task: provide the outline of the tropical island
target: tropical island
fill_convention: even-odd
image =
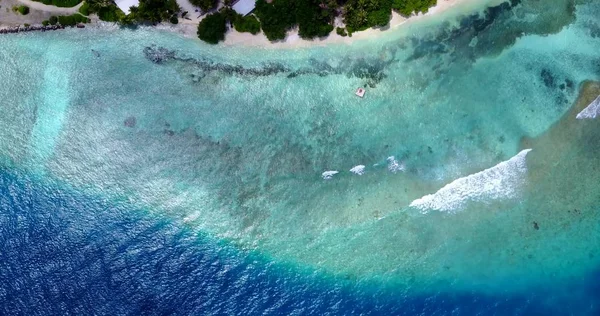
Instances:
[[[306,40],[327,37],[333,32],[342,37],[352,37],[353,33],[372,28],[382,28],[389,25],[393,12],[405,17],[415,14],[424,13],[437,4],[437,0],[259,0],[115,0],[1,0],[0,5],[12,7],[12,12],[1,10],[0,21],[26,26],[40,24],[44,26],[52,25],[81,27],[86,23],[101,21],[118,23],[123,26],[154,25],[161,23],[180,24],[178,23],[197,24],[197,36],[206,43],[215,44],[224,41],[228,30],[233,29],[239,33],[247,33],[255,35],[262,31],[270,42],[283,41],[291,30],[296,30],[299,37]],[[30,10],[36,13],[28,16]]]
[[[346,1],[326,0],[258,0],[252,13],[244,16],[234,11],[228,3],[219,11],[211,13],[199,23],[198,36],[203,40],[210,43],[216,43],[225,39],[226,24],[231,24],[239,32],[249,32],[256,35],[261,29],[270,41],[284,40],[288,31],[297,27],[299,36],[304,39],[310,39],[326,37],[335,29],[337,34],[343,36],[351,36],[355,32],[374,27],[385,27],[390,22],[393,10],[402,15],[408,16],[414,13],[425,12],[437,3],[437,0],[350,0]],[[335,24],[340,17],[342,23]]]

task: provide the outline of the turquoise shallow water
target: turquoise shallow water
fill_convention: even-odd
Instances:
[[[571,139],[550,137],[550,132],[575,103],[584,80],[600,80],[600,5],[593,1],[554,0],[551,4],[522,0],[462,14],[456,11],[416,22],[399,31],[355,44],[291,50],[210,47],[171,33],[147,29],[132,30],[107,28],[0,37],[0,98],[4,115],[0,116],[0,156],[5,166],[24,170],[86,192],[147,208],[242,249],[252,249],[271,260],[357,282],[373,282],[420,292],[451,288],[462,291],[519,292],[554,280],[575,280],[598,266],[598,192],[596,167],[598,148],[592,137],[597,131],[592,123],[575,125]],[[437,203],[422,207],[410,204],[450,183],[458,190],[430,197]],[[461,182],[453,181],[496,166],[490,173]],[[353,93],[358,86],[367,86],[366,98],[360,100]],[[356,165],[366,165],[364,176],[348,172]],[[323,171],[340,171],[330,180],[321,179]],[[537,146],[523,147],[524,138],[538,139]],[[533,149],[526,157],[516,155],[528,147]],[[577,209],[584,220],[567,212]],[[569,154],[556,155],[557,147]]]

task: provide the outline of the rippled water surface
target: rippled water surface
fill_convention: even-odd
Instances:
[[[172,33],[148,29],[98,28],[0,36],[0,125],[1,200],[0,230],[0,297],[5,313],[30,313],[48,305],[48,314],[94,310],[99,314],[232,313],[446,313],[597,314],[600,293],[597,285],[600,254],[600,126],[595,119],[578,120],[574,117],[600,94],[600,3],[588,0],[514,1],[467,6],[419,20],[378,38],[341,45],[290,50],[208,46]],[[364,99],[354,96],[357,86],[367,89]]]

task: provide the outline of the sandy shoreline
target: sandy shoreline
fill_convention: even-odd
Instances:
[[[324,46],[330,44],[351,44],[357,41],[381,36],[408,23],[416,21],[426,17],[431,17],[447,11],[452,8],[469,6],[481,9],[491,2],[502,2],[505,0],[438,0],[438,4],[430,9],[427,13],[404,17],[392,11],[392,18],[388,26],[381,28],[373,28],[354,33],[352,37],[342,37],[334,31],[327,37],[313,40],[305,40],[300,37],[297,29],[290,30],[285,40],[271,43],[262,32],[256,35],[248,33],[241,33],[231,29],[227,32],[225,41],[217,45],[222,46],[243,46],[265,48],[294,48],[318,46]],[[33,14],[25,16],[13,16],[13,20],[7,21],[0,18],[0,28],[12,27],[26,23],[33,25],[41,25],[41,21],[34,21],[35,17],[56,15],[58,13],[75,13],[81,4],[73,8],[58,8],[34,2],[35,6],[30,7]],[[154,28],[180,34],[189,38],[197,39],[197,31],[198,19],[191,20],[181,19],[178,25],[168,24],[159,24]],[[107,27],[108,22],[98,21],[95,15],[91,15],[92,23],[87,27]],[[6,0],[10,2],[31,4],[30,0]],[[341,18],[337,17],[335,25],[338,26],[341,22]]]
[[[67,15],[77,13],[82,4],[82,3],[70,8],[63,8],[49,5],[45,5],[42,3],[29,0],[2,0],[0,3],[1,6],[0,11],[0,29],[6,29],[27,24],[41,26],[42,21],[49,19],[50,16]],[[21,15],[11,10],[12,6],[19,6],[24,4],[30,8],[29,14],[25,15]]]
[[[392,12],[392,18],[388,26],[381,28],[372,28],[362,31],[353,33],[352,37],[347,36],[345,37],[338,35],[334,30],[328,37],[319,39],[309,40],[305,40],[299,37],[297,29],[291,30],[284,41],[276,42],[270,42],[262,32],[257,35],[252,35],[248,33],[240,33],[232,29],[227,33],[226,38],[222,45],[227,46],[239,45],[248,46],[259,46],[263,47],[267,46],[275,48],[290,48],[316,46],[320,46],[337,43],[350,44],[356,41],[380,36],[400,27],[405,24],[415,21],[427,16],[432,16],[446,11],[456,5],[467,2],[483,2],[479,0],[438,0],[437,5],[433,7],[425,14],[414,15],[409,17],[404,17],[393,11]]]
[[[307,40],[300,38],[297,29],[289,31],[285,40],[276,42],[270,42],[262,32],[256,35],[248,33],[241,33],[231,29],[226,33],[225,41],[220,43],[221,46],[244,46],[266,48],[296,48],[303,47],[322,46],[330,44],[350,44],[361,40],[380,36],[403,25],[426,17],[430,17],[447,11],[460,5],[476,5],[480,8],[484,7],[483,3],[496,2],[502,2],[505,0],[438,0],[437,5],[433,7],[425,14],[414,15],[407,18],[402,16],[395,12],[392,12],[392,18],[388,26],[381,28],[373,28],[354,33],[352,37],[347,36],[343,37],[337,34],[334,30],[328,37],[319,39]],[[180,20],[180,24],[174,27],[167,28],[191,38],[197,38],[197,21]],[[341,21],[336,21],[336,27]]]

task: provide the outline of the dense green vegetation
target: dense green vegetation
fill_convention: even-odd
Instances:
[[[429,8],[435,6],[438,0],[394,0],[392,5],[393,9],[403,15],[409,15],[414,12],[416,13],[420,12],[424,13],[428,11]]]
[[[78,24],[79,23],[89,23],[90,19],[80,14],[72,14],[74,15],[64,16],[58,16],[58,23],[63,26],[74,26]]]
[[[35,1],[40,2],[47,5],[51,5],[59,7],[73,7],[79,4],[82,0],[32,0]]]
[[[90,14],[89,9],[89,4],[86,0],[79,9],[78,11],[83,15],[88,16]]]
[[[29,7],[28,7],[24,5],[20,5],[22,6],[17,6],[13,7],[13,11],[19,12],[21,15],[25,15],[29,14]]]
[[[233,18],[230,20],[234,27],[236,31],[241,32],[247,32],[253,34],[258,34],[261,29],[260,23],[254,15],[243,16],[231,10],[233,13]]]
[[[426,11],[437,3],[437,0],[273,0],[270,4],[263,0],[257,0],[254,12],[255,16],[251,15],[243,17],[235,12],[229,7],[231,2],[226,2],[226,8],[217,13],[208,16],[199,24],[198,37],[210,43],[217,43],[223,39],[227,29],[228,20],[238,32],[249,32],[256,35],[261,29],[270,41],[284,40],[290,28],[298,27],[299,36],[305,39],[310,39],[327,36],[332,32],[335,18],[341,13],[346,28],[337,28],[335,32],[341,36],[352,36],[353,32],[364,30],[373,27],[383,27],[389,24],[393,10],[405,15]],[[195,5],[207,8],[213,8],[214,0],[191,0]],[[167,0],[151,0],[155,1],[169,1]]]
[[[391,19],[392,1],[394,0],[349,0],[344,7],[344,22],[349,33],[356,31],[364,30],[371,27],[382,27],[387,25]]]
[[[318,37],[326,37],[333,29],[332,23],[335,16],[335,11],[333,6],[331,10],[327,5],[321,5],[321,0],[296,0],[296,23],[298,24],[300,37],[307,39],[310,39]]]
[[[140,0],[137,7],[133,6],[127,20],[122,21],[135,21],[141,23],[149,22],[152,23],[159,23],[165,21],[170,21],[174,17],[176,18],[178,13],[180,12],[180,8],[175,0]]]
[[[190,3],[200,8],[205,12],[213,9],[217,7],[218,3],[218,0],[190,0]]]
[[[78,12],[86,16],[93,13],[97,14],[100,20],[111,22],[118,22],[122,24],[147,23],[158,23],[167,21],[177,25],[178,21],[178,15],[180,9],[175,0],[140,0],[139,5],[131,7],[131,12],[127,15],[116,6],[114,0],[86,0]]]
[[[199,24],[197,34],[200,39],[208,43],[212,44],[216,44],[220,41],[223,41],[225,37],[225,33],[227,30],[226,24],[227,20],[225,14],[220,12],[207,15]]]
[[[102,7],[100,8],[96,11],[95,12],[98,16],[100,20],[110,22],[118,22],[125,17],[125,15],[118,7],[114,6],[108,6],[106,7]]]
[[[124,18],[125,14],[120,10],[112,0],[86,0],[79,10],[80,13],[87,16],[93,13],[97,14],[100,20],[110,22],[117,22]]]
[[[337,27],[336,29],[336,33],[341,36],[344,36],[342,37],[348,36],[348,35],[345,29],[340,27]]]
[[[259,19],[263,31],[267,37],[271,41],[284,39],[288,30],[297,25],[299,29],[299,35],[303,38],[309,39],[326,36],[333,30],[333,20],[335,17],[337,4],[333,1],[329,5],[319,0],[275,0],[270,4],[263,0],[257,0],[255,11]]]
[[[80,23],[89,23],[90,19],[80,14],[76,13],[76,14],[65,16],[52,16],[47,20],[43,21],[42,23],[44,26],[49,25],[54,25],[59,24],[63,26],[75,26]]]
[[[270,4],[263,0],[258,0],[256,3],[255,11],[260,21],[262,29],[268,39],[272,41],[284,39],[288,30],[292,28],[296,24],[294,0],[275,0]]]
[[[197,33],[199,38],[208,43],[212,44],[216,44],[220,41],[224,40],[227,29],[227,22],[230,22],[238,32],[247,32],[252,34],[256,34],[260,33],[261,25],[254,15],[242,16],[231,9],[226,7],[219,12],[213,13],[206,16],[199,24]]]
[[[285,38],[287,31],[298,25],[299,34],[302,38],[309,39],[326,36],[333,30],[333,22],[338,12],[342,12],[347,31],[343,30],[336,30],[337,34],[343,35],[373,27],[382,27],[387,25],[391,18],[391,11],[395,10],[404,15],[409,15],[415,12],[425,12],[432,6],[436,4],[438,0],[310,0],[274,0],[270,4],[263,0],[257,0],[255,12],[259,19],[263,31],[269,40],[280,40]]]

